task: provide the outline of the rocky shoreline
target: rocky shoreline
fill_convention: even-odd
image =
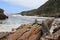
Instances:
[[[25,24],[24,24],[19,27],[16,29],[15,30],[17,31],[13,32],[5,32],[7,33],[4,32],[0,33],[0,40],[60,40],[60,30],[56,31],[55,33],[49,34],[48,32],[48,35],[46,29],[44,33],[43,31],[45,30],[43,28],[45,27],[41,26],[43,25],[36,22],[33,23]],[[46,23],[46,25],[50,26],[50,27],[48,27],[49,30],[51,27],[50,24],[52,24],[52,23],[54,19],[49,19],[48,21],[48,19],[43,23]],[[45,36],[44,37],[44,35],[45,35]]]
[[[3,20],[8,18],[9,17],[4,14],[4,10],[0,8],[0,20]]]

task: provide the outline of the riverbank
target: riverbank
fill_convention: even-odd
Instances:
[[[49,40],[49,39],[52,39],[52,40],[54,39],[55,40],[58,39],[59,36],[60,36],[60,34],[58,34],[60,31],[59,31],[53,34],[48,34],[47,37],[46,36],[44,37],[41,36],[45,34],[43,32],[44,30],[42,24],[37,23],[36,21],[34,23],[24,24],[18,27],[17,29],[15,29],[16,31],[15,32],[10,32],[9,34],[8,32],[5,33],[5,32],[4,33],[0,33],[0,40]],[[46,23],[46,25],[48,25],[48,31],[51,28],[51,25],[54,19],[47,19],[44,23]],[[45,28],[45,32],[47,32]],[[12,31],[14,31],[14,29]],[[54,37],[55,35],[56,37]],[[51,36],[48,36],[51,35]],[[52,38],[49,38],[52,37]],[[56,35],[55,34],[56,34]],[[56,35],[57,35],[57,36]],[[59,35],[59,36],[58,36]],[[55,38],[55,39],[54,38]]]

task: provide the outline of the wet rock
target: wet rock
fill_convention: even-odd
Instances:
[[[9,17],[4,14],[4,10],[0,8],[0,20],[7,19]]]
[[[60,27],[56,28],[53,30],[53,33],[58,32],[56,31],[60,30]]]
[[[49,29],[50,28],[46,25],[47,24],[43,22],[42,25],[43,37],[49,34],[50,34]]]
[[[55,18],[50,18],[52,19],[47,19],[45,22],[46,24],[49,28],[50,29]]]
[[[4,32],[0,32],[0,38],[4,38],[3,37],[8,35],[10,33]]]
[[[52,23],[54,19],[48,19],[44,21],[42,21],[41,27],[42,25],[43,37],[50,34],[50,31],[49,31],[51,27]]]
[[[53,33],[58,32],[56,31],[60,30],[60,23],[58,23],[57,22],[56,27],[53,31]]]
[[[41,40],[60,40],[60,30],[56,32],[57,33],[51,34],[42,38]]]

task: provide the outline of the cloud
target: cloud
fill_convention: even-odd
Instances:
[[[37,8],[46,2],[48,0],[3,0],[4,2],[8,2],[9,3],[17,6],[21,6],[33,9],[36,8]]]

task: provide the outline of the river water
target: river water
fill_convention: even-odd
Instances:
[[[9,15],[8,14],[9,18],[5,20],[0,20],[0,32],[9,31],[11,31],[12,28],[16,28],[22,24],[26,24],[33,21],[34,19],[32,18],[36,18],[34,16],[30,17],[32,16],[27,17],[29,16],[25,16],[15,15]]]
[[[27,16],[15,15],[9,15],[8,14],[9,18],[5,20],[0,20],[0,32],[11,32],[12,30],[10,29],[14,28],[18,28],[21,24],[26,24],[31,22],[35,22],[34,21],[36,18],[40,21],[42,22],[44,20],[48,18],[49,17],[41,17],[31,16]]]

